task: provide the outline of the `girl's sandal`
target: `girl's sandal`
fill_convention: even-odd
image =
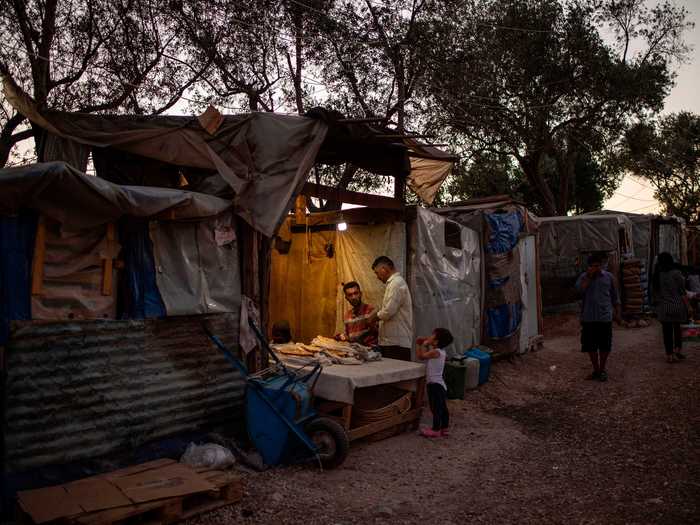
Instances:
[[[667,354],[666,359],[667,363],[671,364],[673,363],[677,363],[678,361],[678,360],[674,354]]]
[[[687,359],[685,358],[687,357],[683,354],[679,352],[675,352],[674,355],[674,357],[679,361]]]

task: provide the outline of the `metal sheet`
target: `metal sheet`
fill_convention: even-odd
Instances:
[[[4,397],[5,470],[9,472],[91,458],[140,445],[151,440],[240,418],[245,386],[243,379],[208,340],[201,328],[202,320],[209,320],[211,328],[229,344],[236,343],[238,330],[238,313],[141,321],[98,321],[46,323],[32,321],[15,323],[6,350],[6,377]]]
[[[520,254],[521,299],[523,306],[523,319],[520,332],[520,352],[524,353],[529,347],[530,338],[538,335],[538,314],[537,285],[536,238],[534,235],[528,235],[520,238],[518,247]]]

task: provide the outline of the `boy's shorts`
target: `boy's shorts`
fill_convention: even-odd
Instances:
[[[610,352],[612,348],[612,322],[581,322],[581,352],[593,352],[597,351],[604,352]]]

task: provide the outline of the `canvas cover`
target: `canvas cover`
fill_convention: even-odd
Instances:
[[[308,113],[315,118],[259,112],[240,115],[222,115],[212,107],[199,117],[162,116],[121,116],[39,111],[35,102],[6,77],[3,82],[6,98],[13,107],[46,132],[39,145],[43,160],[67,160],[80,170],[84,169],[89,148],[97,162],[104,150],[114,150],[144,159],[154,159],[170,165],[212,171],[235,192],[234,201],[237,213],[254,228],[269,237],[274,234],[306,180],[311,167],[317,162],[336,163],[349,162],[369,172],[405,178],[420,198],[430,203],[454,162],[454,157],[434,147],[383,138],[383,133],[364,125],[338,123],[337,115],[320,109]],[[416,166],[415,177],[412,171],[414,162]]]
[[[308,343],[318,335],[334,335],[336,327],[337,257],[329,257],[329,246],[336,246],[336,230],[295,233],[291,233],[289,219],[281,226],[280,237],[286,239],[286,251],[281,252],[278,245],[271,252],[269,307],[269,325],[284,320],[289,322],[293,340]]]
[[[342,288],[345,282],[356,281],[360,285],[363,295],[363,301],[380,309],[382,302],[386,285],[377,278],[371,266],[375,259],[382,255],[389,257],[394,263],[397,270],[406,278],[406,224],[402,222],[390,222],[390,223],[371,225],[352,225],[345,231],[337,232],[337,268],[336,331],[341,332],[344,328],[343,313],[351,307],[345,299]]]
[[[613,274],[617,273],[623,254],[634,255],[632,243],[633,235],[632,221],[624,215],[608,214],[610,215],[586,215],[571,217],[538,218],[539,228],[540,265],[543,299],[543,304],[547,306],[564,305],[578,302],[578,295],[574,288],[575,280],[586,267],[586,257],[593,252],[605,252],[609,255],[608,268]],[[626,244],[622,244],[621,230],[625,233]]]
[[[411,276],[411,287],[414,310],[414,332],[416,336],[430,335],[437,326],[447,328],[453,334],[454,342],[447,350],[450,355],[461,355],[464,351],[480,343],[481,321],[481,247],[478,233],[472,230],[454,223],[459,232],[459,247],[447,246],[445,227],[450,220],[422,208],[418,208],[415,229],[415,246],[412,251]]]
[[[111,222],[123,216],[140,217],[150,217],[168,211],[171,219],[193,219],[217,215],[232,207],[229,201],[208,195],[174,189],[137,186],[120,186],[96,177],[85,175],[63,162],[50,162],[0,170],[0,216],[15,216],[22,208],[33,209],[58,222],[68,229],[84,229]]]
[[[241,283],[238,246],[235,234],[235,220],[232,213],[228,212],[216,217],[195,222],[169,221],[152,222],[150,234],[153,245],[157,285],[168,315],[203,314],[231,312],[239,312],[241,303]]]

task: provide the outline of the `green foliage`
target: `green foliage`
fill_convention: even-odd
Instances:
[[[671,62],[688,51],[677,41],[686,25],[685,11],[666,6],[662,16],[635,13],[642,3],[637,1],[592,3],[554,0],[474,0],[444,4],[443,19],[447,22],[437,33],[431,49],[431,64],[426,91],[435,102],[436,118],[442,125],[467,138],[471,150],[511,156],[519,165],[542,213],[546,215],[565,214],[576,206],[571,188],[578,186],[576,167],[579,157],[585,155],[597,158],[607,155],[635,116],[659,110],[672,82]],[[642,49],[633,56],[628,56],[628,50],[618,51],[601,38],[599,26],[603,21],[617,28],[624,19],[627,40],[637,36]],[[617,180],[619,173],[607,170],[603,174],[610,183]],[[617,19],[609,11],[614,4]]]
[[[655,197],[662,205],[666,213],[681,217],[692,224],[700,224],[700,116],[686,111],[666,116],[657,121],[640,122],[627,132],[625,139],[627,167],[634,173],[650,181],[655,189]]]

